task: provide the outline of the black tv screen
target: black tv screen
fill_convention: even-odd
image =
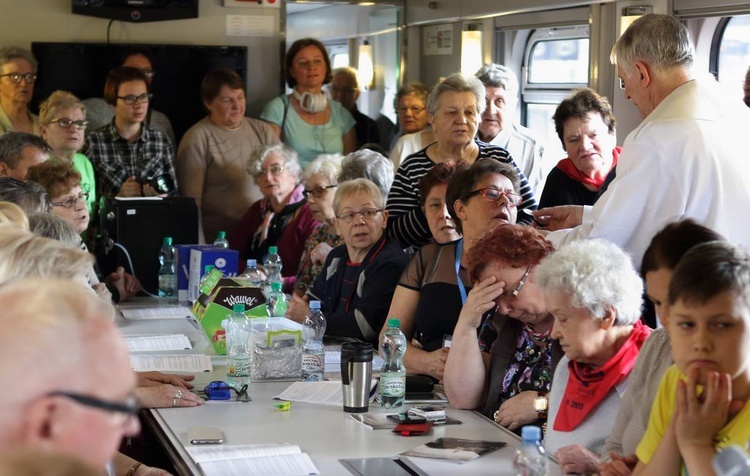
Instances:
[[[152,82],[153,99],[150,107],[164,113],[170,118],[178,142],[187,129],[206,115],[200,99],[200,84],[203,76],[210,70],[221,67],[230,68],[246,79],[247,48],[240,46],[151,45],[132,45],[89,43],[67,43],[33,42],[31,48],[39,64],[38,75],[30,108],[36,112],[41,101],[57,89],[69,91],[81,99],[103,96],[104,85],[109,71],[120,64],[123,54],[135,46],[149,48],[155,57],[155,75]]]

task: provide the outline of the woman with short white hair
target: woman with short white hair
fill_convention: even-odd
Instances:
[[[365,178],[369,180],[379,187],[384,198],[387,197],[394,179],[394,173],[393,164],[381,154],[375,151],[367,149],[361,149],[345,156],[341,166],[341,171],[338,178],[339,183],[358,178]]]
[[[629,378],[643,343],[651,330],[640,322],[643,284],[628,255],[614,244],[599,238],[571,243],[546,258],[537,266],[535,280],[543,292],[545,306],[555,317],[551,336],[559,342],[565,355],[555,370],[549,400],[549,417],[544,446],[559,460],[564,473],[588,474],[596,471],[605,440],[611,433]]]

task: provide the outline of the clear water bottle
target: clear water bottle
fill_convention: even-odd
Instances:
[[[268,317],[285,317],[288,305],[286,295],[281,290],[281,282],[273,282],[271,285],[271,292],[266,295],[266,306],[268,314]]]
[[[172,244],[172,237],[164,237],[159,253],[159,257],[160,267],[158,273],[158,295],[161,297],[173,297],[177,286],[177,277],[175,271],[175,248]]]
[[[309,306],[309,311],[304,322],[304,342],[301,367],[303,381],[323,381],[325,368],[325,351],[323,342],[323,338],[326,328],[326,322],[325,317],[321,310],[321,301],[310,301]]]
[[[404,335],[400,330],[400,319],[396,318],[389,318],[387,322],[388,328],[383,335],[381,342],[381,346],[384,362],[380,375],[379,395],[382,406],[386,408],[395,408],[403,405],[405,397],[405,368],[402,362],[406,349],[406,339]]]
[[[242,278],[248,279],[252,284],[254,286],[261,288],[263,285],[263,281],[264,281],[260,272],[257,268],[257,263],[255,259],[248,259],[246,263],[246,268],[240,276]]]
[[[278,248],[275,246],[269,246],[264,265],[266,276],[265,290],[264,291],[267,296],[271,290],[271,283],[276,282],[282,282],[282,277],[281,273],[283,267],[281,258],[278,253]]]
[[[522,441],[516,451],[514,462],[515,476],[543,476],[547,475],[547,458],[545,450],[541,443],[541,428],[529,425],[522,428]]]
[[[226,237],[226,232],[224,231],[219,231],[213,243],[214,246],[219,248],[228,249],[229,245],[228,241]]]
[[[214,269],[214,265],[205,265],[204,270],[199,283],[199,288],[203,286],[212,270]]]
[[[250,384],[251,352],[249,341],[251,334],[251,323],[249,318],[244,314],[245,310],[245,304],[234,304],[232,313],[228,315],[226,319],[221,322],[226,331],[227,361],[226,363],[228,383],[239,390],[244,384]]]

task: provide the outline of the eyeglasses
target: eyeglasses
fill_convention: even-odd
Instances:
[[[625,88],[625,84],[623,79],[618,77],[619,84],[619,88],[622,90],[626,89]]]
[[[321,198],[325,190],[337,187],[335,183],[334,185],[316,187],[312,189],[308,190],[307,189],[303,190],[303,195],[307,198],[310,194],[315,198]]]
[[[49,202],[53,206],[57,206],[67,208],[72,208],[76,206],[79,201],[85,203],[89,196],[89,192],[82,192],[75,197],[71,197],[63,201],[55,202]]]
[[[56,123],[60,127],[64,129],[68,129],[75,124],[75,128],[79,130],[83,130],[87,128],[89,121],[83,120],[78,120],[74,121],[70,119],[64,118],[59,118],[48,122],[50,124]]]
[[[273,165],[268,169],[262,169],[262,168],[254,175],[262,177],[265,176],[269,173],[273,176],[279,176],[285,169],[285,167],[280,165]]]
[[[344,212],[336,217],[341,220],[345,223],[351,223],[359,214],[363,219],[368,220],[372,219],[374,216],[383,211],[383,209],[367,208],[354,212]]]
[[[122,99],[125,104],[129,105],[133,105],[137,102],[149,102],[154,94],[151,93],[146,93],[139,95],[135,95],[117,96],[118,99]]]
[[[123,427],[127,426],[133,417],[137,417],[139,410],[136,398],[129,394],[122,403],[109,401],[90,396],[72,392],[62,391],[56,391],[47,394],[47,396],[54,397],[58,396],[70,399],[82,405],[114,413],[126,415],[123,421]]]
[[[497,299],[515,299],[520,293],[526,282],[531,270],[531,266],[528,266],[524,274],[518,284],[513,291],[507,292],[500,295]]]
[[[413,106],[411,107],[401,107],[397,108],[397,112],[401,114],[406,114],[407,112],[411,112],[414,116],[420,113],[426,109],[426,107],[419,107]]]
[[[33,82],[37,79],[37,74],[33,73],[8,73],[0,75],[0,77],[8,77],[14,83],[20,83],[22,79],[28,84]]]
[[[504,196],[510,206],[518,206],[521,202],[521,197],[512,191],[504,190],[500,190],[493,188],[484,188],[471,192],[465,196],[464,201],[472,197],[481,194],[484,199],[491,201],[498,201]]]

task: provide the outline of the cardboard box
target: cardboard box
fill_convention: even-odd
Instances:
[[[203,249],[212,248],[214,245],[204,244],[190,244],[188,245],[176,245],[177,256],[176,265],[177,283],[178,293],[177,295],[178,301],[183,302],[188,301],[188,290],[190,263],[190,249]]]
[[[206,265],[210,265],[222,272],[224,276],[231,277],[237,275],[238,267],[239,253],[234,250],[211,247],[209,248],[194,248],[190,249],[190,257],[189,276],[187,300],[191,302],[195,301],[199,295],[199,285]]]

